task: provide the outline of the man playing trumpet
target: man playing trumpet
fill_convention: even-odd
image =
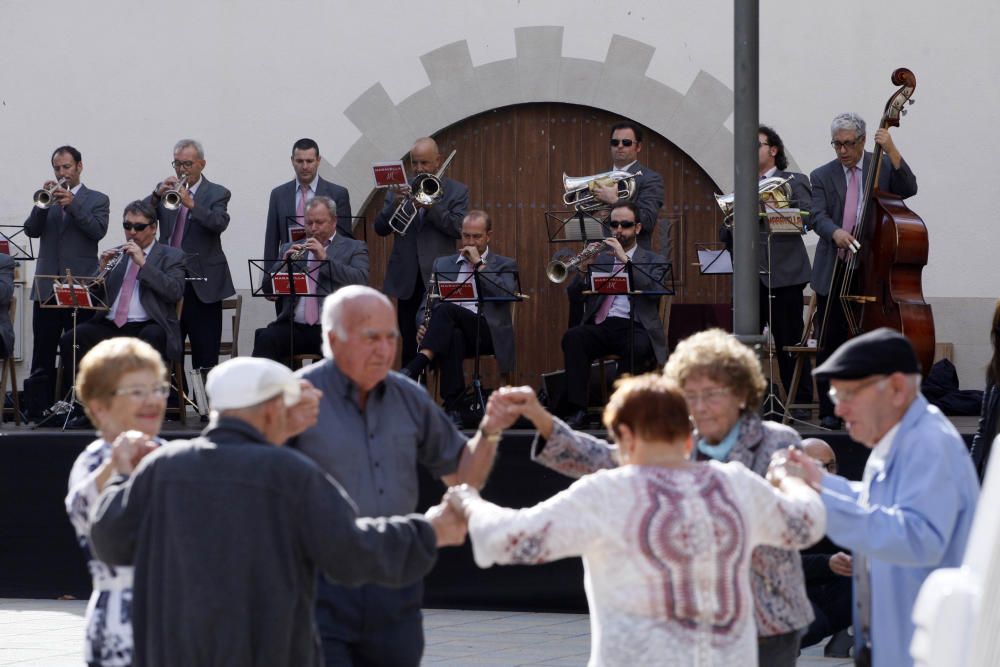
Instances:
[[[302,242],[286,243],[280,249],[283,260],[271,268],[271,274],[288,271],[287,260],[292,260],[292,272],[306,272],[306,282],[310,296],[283,297],[278,317],[266,327],[256,330],[253,355],[287,363],[292,354],[321,354],[321,333],[320,318],[323,297],[348,284],[367,284],[369,265],[367,246],[363,241],[355,240],[338,233],[337,225],[336,202],[329,197],[318,195],[306,204],[305,226],[306,237]]]

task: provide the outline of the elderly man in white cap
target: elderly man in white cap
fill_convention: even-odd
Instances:
[[[445,507],[431,509],[426,516],[358,519],[354,503],[332,478],[299,453],[277,446],[315,422],[320,392],[276,361],[242,357],[222,363],[209,373],[206,387],[213,410],[212,421],[199,438],[152,449],[137,436],[122,435],[115,444],[113,457],[118,475],[109,482],[94,511],[91,537],[94,550],[107,563],[135,565],[133,612],[135,663],[148,666],[225,664],[296,667],[322,665],[323,657],[313,618],[317,569],[348,586],[371,582],[399,586],[419,580],[434,564],[437,547],[464,541],[464,525]]]

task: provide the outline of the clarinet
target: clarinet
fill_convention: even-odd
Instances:
[[[425,332],[431,318],[432,306],[432,301],[435,295],[433,294],[434,278],[433,273],[431,278],[428,282],[424,304],[424,310],[421,327],[418,330],[416,340],[418,347],[423,340],[423,335],[420,333],[421,329]]]

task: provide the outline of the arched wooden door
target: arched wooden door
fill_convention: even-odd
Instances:
[[[567,104],[540,103],[505,107],[474,116],[434,134],[444,157],[453,149],[459,151],[445,175],[469,185],[471,208],[486,209],[495,223],[491,246],[494,252],[515,258],[519,265],[522,291],[531,298],[514,306],[517,359],[515,383],[538,386],[540,374],[563,368],[560,340],[567,326],[568,308],[564,286],[550,283],[543,270],[557,248],[548,242],[545,211],[563,210],[562,173],[578,176],[604,172],[611,168],[609,140],[610,127],[622,118],[603,110]],[[674,304],[731,304],[731,278],[727,276],[701,276],[698,270],[695,243],[717,241],[721,217],[712,195],[718,190],[704,171],[667,139],[646,129],[639,161],[664,176],[665,201],[654,237],[654,250],[667,253],[673,262],[676,294]],[[384,194],[377,191],[363,211],[371,261],[370,284],[377,289],[382,286],[392,241],[391,237],[378,237],[371,226],[383,204]],[[495,365],[484,361],[484,383],[497,387]]]

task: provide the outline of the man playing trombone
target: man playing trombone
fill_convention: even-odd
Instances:
[[[109,198],[105,194],[88,188],[80,182],[83,165],[81,152],[71,146],[61,146],[52,153],[51,160],[55,180],[46,181],[41,190],[35,193],[35,203],[24,225],[25,236],[40,239],[35,275],[64,275],[67,270],[80,277],[92,276],[98,271],[97,244],[106,235],[109,222]],[[63,332],[70,329],[73,321],[70,309],[41,308],[40,304],[52,297],[51,281],[39,281],[32,287],[31,298],[33,302],[32,325],[33,348],[30,380],[25,383],[30,418],[41,418],[41,409],[32,406],[49,405],[53,396],[54,370],[57,346]],[[91,317],[89,311],[80,311],[78,321]],[[35,398],[31,386],[39,388]]]
[[[452,253],[456,239],[461,238],[461,223],[467,212],[469,199],[467,186],[457,181],[440,176],[440,194],[428,205],[411,196],[413,180],[408,185],[390,190],[382,210],[375,219],[374,231],[381,236],[396,234],[387,267],[383,291],[388,296],[398,298],[397,315],[402,347],[402,364],[407,364],[416,353],[417,314],[425,295],[426,286],[431,279],[433,262],[438,257]],[[435,175],[441,165],[441,158],[437,143],[432,138],[424,137],[416,141],[409,153],[414,179],[424,175]],[[397,211],[408,203],[416,208],[415,215],[406,228],[400,228],[393,222],[398,218]]]

